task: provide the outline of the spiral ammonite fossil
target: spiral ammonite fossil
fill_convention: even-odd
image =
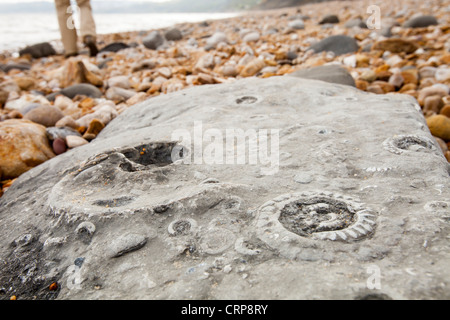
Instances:
[[[375,226],[375,215],[360,203],[352,198],[327,192],[306,192],[302,193],[290,194],[278,197],[260,207],[257,224],[264,239],[269,241],[273,240],[282,239],[286,242],[293,240],[297,237],[319,240],[344,241],[354,241],[362,239],[374,232]]]

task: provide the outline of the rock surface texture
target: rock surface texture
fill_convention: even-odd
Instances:
[[[291,77],[272,77],[268,79],[248,78],[229,84],[196,87],[157,97],[129,108],[116,118],[89,144],[67,152],[23,174],[0,199],[1,259],[0,279],[5,295],[58,299],[363,299],[369,297],[400,299],[450,299],[448,266],[450,262],[448,247],[450,194],[448,164],[427,126],[416,100],[408,95],[376,95],[348,86]],[[279,161],[238,164],[205,163],[205,159],[187,164],[175,157],[187,159],[211,147],[211,132],[225,140],[227,128],[259,133],[259,152],[264,147],[264,129],[271,133],[269,152],[278,156]],[[192,137],[191,143],[179,139],[180,132]],[[58,290],[49,292],[48,285],[58,282]],[[198,135],[203,136],[203,148],[198,149]],[[381,287],[373,287],[378,273]]]

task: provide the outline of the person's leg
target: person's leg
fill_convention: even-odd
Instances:
[[[90,51],[90,55],[93,56],[97,55],[98,51],[96,44],[96,27],[95,22],[93,17],[91,5],[89,0],[77,0],[77,3],[80,9],[80,33],[83,39],[83,43],[87,45]]]
[[[76,55],[78,51],[77,44],[77,34],[76,29],[70,21],[71,17],[71,10],[67,9],[70,7],[70,0],[55,0],[55,5],[57,13],[58,21],[61,35],[61,39],[65,50],[65,55],[68,56],[72,55]]]

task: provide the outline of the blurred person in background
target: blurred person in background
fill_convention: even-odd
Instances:
[[[72,12],[74,13],[69,0],[55,0],[55,4],[57,13],[62,42],[65,50],[65,57],[69,57],[78,55],[78,51],[77,42],[78,38],[77,31],[73,22]],[[89,49],[91,57],[96,56],[98,52],[96,44],[96,28],[91,6],[90,0],[77,0],[78,9],[80,14],[80,33],[83,42]]]

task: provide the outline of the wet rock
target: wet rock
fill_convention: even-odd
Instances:
[[[46,127],[53,127],[58,121],[64,117],[64,115],[61,110],[53,106],[47,105],[42,105],[30,111],[25,114],[24,119],[40,124]]]
[[[338,16],[331,14],[323,17],[319,24],[335,24],[340,22]]]
[[[28,54],[32,57],[36,59],[46,57],[53,55],[56,55],[56,52],[54,48],[49,43],[45,42],[41,43],[39,43],[31,46],[27,46],[27,47],[19,51],[19,54],[22,56]]]
[[[388,51],[392,53],[399,53],[403,52],[407,53],[411,53],[415,51],[419,48],[417,44],[411,41],[406,40],[402,39],[392,38],[393,39],[388,39],[380,41],[375,43],[372,49],[377,50]]]
[[[312,79],[319,80],[327,82],[347,85],[355,87],[356,86],[355,81],[349,72],[344,68],[340,66],[336,65],[325,65],[327,66],[322,66],[299,70],[294,72],[288,75],[290,76],[308,79]]]
[[[0,167],[3,174],[3,178],[8,179],[16,178],[25,172],[47,161],[55,156],[48,142],[46,135],[46,130],[44,126],[25,120],[7,120],[0,123],[0,138],[2,143],[0,145]]]
[[[317,53],[325,51],[331,51],[336,55],[340,55],[348,53],[356,52],[359,48],[357,41],[353,38],[348,36],[342,35],[333,35],[335,36],[330,36],[326,38],[311,46],[310,49]]]
[[[171,41],[178,41],[182,39],[183,38],[183,34],[182,33],[179,29],[175,28],[173,28],[165,32],[164,37],[165,35],[166,40]]]
[[[424,16],[420,16],[413,18],[412,18],[405,22],[403,25],[404,28],[422,28],[435,25],[439,25],[437,20],[434,16],[422,15]]]
[[[164,44],[164,39],[162,35],[157,31],[152,31],[151,33],[142,40],[145,47],[152,50],[157,50],[158,48],[159,47]]]

